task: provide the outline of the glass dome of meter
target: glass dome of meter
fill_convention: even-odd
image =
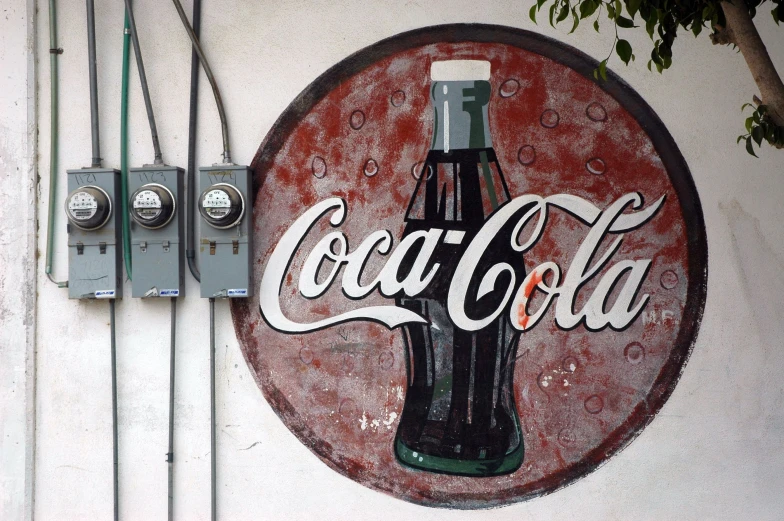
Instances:
[[[211,186],[202,193],[199,199],[199,211],[207,223],[211,226],[218,229],[223,229],[230,228],[239,224],[244,214],[245,206],[245,202],[242,194],[237,188],[230,184],[226,183],[219,183]]]
[[[160,184],[154,183],[149,183],[141,187],[135,191],[131,198],[131,217],[141,226],[148,229],[158,229],[168,224],[174,216],[176,203],[172,192],[166,187]]]
[[[107,192],[98,186],[88,185],[79,188],[71,192],[68,196],[65,203],[65,208],[67,217],[70,223],[80,229],[89,231],[98,229],[104,226],[108,221],[112,214],[112,202]]]

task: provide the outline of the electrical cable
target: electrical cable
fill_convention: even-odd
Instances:
[[[117,375],[116,352],[115,304],[115,299],[109,299],[110,321],[111,364],[112,398],[112,419],[113,441],[113,489],[114,511],[114,520],[118,521],[119,517],[119,497],[118,474],[118,420],[117,397]]]
[[[46,261],[45,272],[49,280],[61,287],[67,287],[67,281],[63,282],[56,281],[52,274],[53,270],[53,255],[54,233],[56,218],[57,180],[59,152],[59,124],[58,115],[59,111],[58,104],[59,99],[58,82],[58,63],[57,58],[63,51],[57,47],[56,4],[55,0],[49,0],[50,84],[51,103],[50,108],[50,153],[48,215],[48,220],[46,244]]]
[[[173,473],[174,451],[174,406],[175,384],[175,345],[176,323],[176,298],[171,298],[171,313],[170,322],[171,326],[170,339],[170,351],[169,416],[168,449],[167,455],[168,469],[168,520],[173,521]]]
[[[88,49],[89,71],[90,104],[91,108],[91,126],[92,148],[92,168],[101,168],[102,164],[102,159],[100,155],[99,123],[98,104],[97,73],[96,43],[95,28],[94,0],[86,0],[87,14]]]
[[[216,514],[217,510],[216,505],[216,441],[215,402],[215,298],[209,298],[210,314],[210,372],[211,414],[210,413],[211,422],[211,520],[216,521],[217,517]]]
[[[227,122],[221,95],[216,81],[212,73],[211,69],[200,45],[199,40],[190,24],[179,0],[172,0],[183,24],[192,42],[194,48],[198,55],[201,64],[212,88],[219,114],[221,125],[223,144],[223,160],[224,164],[231,164],[231,157],[229,145],[229,139]]]
[[[190,273],[200,283],[200,273],[195,257],[194,237],[196,224],[195,215],[195,205],[196,169],[195,160],[198,96],[199,72],[199,59],[196,50],[192,47],[191,66],[191,76],[189,110],[188,159],[187,206],[186,247],[186,256]],[[201,0],[193,0],[192,29],[197,38],[200,36]]]
[[[129,18],[126,11],[124,24],[121,99],[121,164],[122,224],[123,252],[126,272],[129,280],[132,280],[132,265],[129,216],[128,207],[128,105],[129,79],[131,35]]]
[[[154,114],[152,105],[144,66],[131,2],[130,0],[125,0],[126,14],[130,22],[131,37],[133,45],[137,67],[142,89],[143,96],[152,138],[154,153],[154,165],[163,165],[162,156]]]

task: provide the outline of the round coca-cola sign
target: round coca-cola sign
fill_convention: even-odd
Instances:
[[[289,429],[329,466],[364,485],[402,499],[432,506],[480,508],[523,500],[553,491],[583,476],[628,444],[654,417],[675,386],[695,340],[705,299],[707,268],[706,238],[699,200],[685,162],[663,124],[639,96],[612,73],[606,81],[593,79],[594,61],[576,50],[533,33],[499,26],[451,25],[426,28],[390,38],[354,54],[323,74],[290,104],[263,142],[252,165],[256,183],[254,222],[256,298],[233,302],[234,325],[246,359],[264,395]]]

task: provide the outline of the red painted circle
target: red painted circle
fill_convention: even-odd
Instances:
[[[659,213],[641,229],[628,232],[613,259],[652,259],[641,293],[651,295],[644,313],[626,330],[590,332],[581,326],[567,332],[555,326],[552,308],[537,327],[523,334],[519,344],[514,396],[522,425],[526,451],[522,468],[501,478],[474,478],[424,472],[403,466],[394,458],[393,441],[406,390],[406,368],[401,333],[370,322],[351,322],[300,336],[273,331],[260,316],[258,295],[247,301],[233,300],[233,322],[246,359],[267,400],[291,431],[329,466],[364,485],[409,501],[435,506],[479,508],[519,501],[555,490],[583,476],[628,443],[651,420],[673,389],[696,335],[704,299],[705,267],[704,230],[698,201],[686,167],[663,126],[639,97],[611,76],[603,85],[591,79],[592,62],[579,52],[523,31],[488,26],[448,26],[404,34],[359,53],[319,78],[284,114],[261,146],[253,165],[258,187],[254,210],[254,281],[260,281],[268,259],[281,236],[304,210],[331,196],[346,199],[348,215],[341,227],[353,249],[372,231],[386,229],[398,240],[403,228],[403,218],[431,142],[433,116],[429,92],[431,62],[449,59],[479,59],[491,61],[489,117],[493,143],[512,195],[569,193],[604,208],[625,193],[640,192],[648,205],[663,195],[667,197]],[[322,220],[311,230],[291,264],[279,296],[284,313],[296,320],[311,322],[361,305],[345,297],[337,284],[318,300],[307,300],[298,293],[297,276],[309,251],[331,228]],[[564,214],[552,212],[541,240],[523,258],[527,270],[551,260],[566,269],[589,228]],[[575,308],[582,307],[598,281],[592,278],[577,297]],[[390,304],[376,292],[361,302],[364,306]],[[385,260],[377,255],[369,261],[367,272],[377,274]],[[645,117],[655,131],[648,135],[639,119]]]

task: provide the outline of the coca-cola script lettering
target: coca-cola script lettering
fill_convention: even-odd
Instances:
[[[575,313],[573,307],[576,294],[585,283],[597,275],[609,263],[621,244],[624,233],[641,227],[653,217],[665,201],[663,196],[643,209],[640,193],[629,193],[602,210],[583,198],[566,194],[548,196],[526,195],[513,199],[496,211],[470,243],[459,262],[449,287],[447,309],[455,325],[467,331],[479,330],[497,318],[512,298],[510,321],[517,330],[528,330],[538,324],[555,299],[555,321],[561,328],[572,329],[582,322],[592,331],[606,328],[623,329],[639,316],[648,300],[648,295],[637,295],[651,264],[651,259],[617,261],[607,270],[585,306]],[[430,260],[438,241],[457,241],[442,229],[432,228],[417,234],[408,235],[393,251],[393,237],[389,231],[381,230],[370,233],[354,251],[350,251],[348,238],[341,231],[332,232],[323,237],[308,255],[299,276],[299,291],[305,298],[314,299],[324,294],[344,269],[340,282],[343,292],[353,299],[360,299],[377,290],[390,299],[401,292],[408,297],[415,297],[424,290],[441,267]],[[339,198],[330,198],[315,205],[299,217],[279,241],[268,261],[260,286],[260,311],[270,326],[285,332],[302,333],[354,320],[378,321],[391,329],[407,323],[427,323],[426,319],[412,311],[392,305],[363,307],[320,320],[305,323],[295,322],[286,317],[281,309],[278,296],[292,260],[306,236],[318,220],[328,217],[332,227],[339,227],[347,217],[347,203]],[[496,263],[485,273],[475,273],[477,262],[485,253],[490,242],[510,220],[516,219],[512,235],[506,238],[509,248],[520,253],[519,260],[523,263],[524,253],[534,246],[543,232],[548,213],[553,207],[565,211],[591,228],[565,273],[555,262],[545,262],[535,268],[521,281],[516,281],[514,272],[507,263]],[[475,319],[469,318],[465,311],[467,298],[477,300],[496,290],[504,295],[496,309],[489,315]],[[390,257],[370,284],[361,284],[368,258],[375,254]],[[528,310],[527,303],[534,288],[546,293],[546,301],[536,310]],[[610,291],[627,274],[611,310],[604,312],[604,304]],[[408,272],[401,278],[401,262],[413,248],[417,248],[416,259]],[[614,235],[612,242],[601,255],[597,255],[602,239],[608,234]],[[505,271],[511,275],[507,287],[496,287],[499,274]],[[476,276],[481,277],[477,293],[468,295],[469,282]],[[532,223],[533,231],[524,237],[524,227]],[[621,213],[628,208],[638,210],[632,213]]]

